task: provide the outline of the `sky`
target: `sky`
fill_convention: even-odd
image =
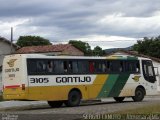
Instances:
[[[90,44],[92,48],[98,45],[104,49],[113,48],[123,48],[128,47],[136,43],[137,40],[143,39],[143,37],[157,37],[160,33],[160,0],[62,0],[64,1],[58,0],[0,0],[0,36],[5,38],[10,39],[10,28],[13,27],[14,33],[13,39],[16,40],[21,36],[28,35],[34,35],[43,37],[50,40],[53,44],[62,43],[66,43],[70,40],[81,40]]]

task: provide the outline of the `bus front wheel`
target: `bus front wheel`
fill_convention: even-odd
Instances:
[[[68,100],[66,102],[65,100],[65,105],[69,107],[79,106],[81,99],[81,93],[79,91],[75,90],[74,90],[70,92],[68,96]]]
[[[48,101],[49,106],[53,108],[58,108],[62,106],[63,102],[64,101]]]
[[[114,100],[117,102],[121,102],[126,98],[124,97],[114,97]]]
[[[144,98],[145,94],[145,90],[139,87],[137,88],[136,88],[135,92],[135,96],[132,97],[132,99],[136,102],[142,101]]]

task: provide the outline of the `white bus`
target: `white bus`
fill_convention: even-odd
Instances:
[[[121,56],[99,57],[92,57],[64,56],[50,56],[34,54],[15,54],[13,55],[9,55],[4,58],[3,65],[2,75],[3,83],[3,98],[7,100],[46,100],[51,107],[60,107],[63,103],[67,106],[78,106],[81,100],[99,99],[103,98],[112,97],[118,102],[122,102],[125,97],[132,97],[134,101],[142,101],[145,95],[155,95],[157,92],[156,78],[151,59],[128,56]]]

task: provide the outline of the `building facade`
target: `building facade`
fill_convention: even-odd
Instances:
[[[18,46],[12,43],[8,40],[6,38],[0,37],[0,92],[2,88],[2,73],[1,75],[2,69],[2,65],[4,56],[15,52],[18,48]]]

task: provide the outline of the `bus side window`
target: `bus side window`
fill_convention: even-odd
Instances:
[[[56,74],[60,74],[64,72],[63,67],[63,61],[61,60],[56,60],[54,61],[55,65],[54,68],[56,69],[54,69]]]
[[[140,71],[140,69],[139,62],[137,61],[126,61],[125,64],[125,70],[126,72],[135,73]]]
[[[105,67],[104,69],[105,66],[104,61],[95,61],[95,72],[98,73],[104,73],[105,71]]]
[[[64,61],[64,69],[65,73],[71,73],[69,74],[73,73],[73,61]]]
[[[136,63],[136,72],[140,72],[140,65],[138,60]]]
[[[89,72],[91,73],[95,72],[95,62],[91,61],[89,61]]]
[[[40,73],[44,73],[46,70],[46,66],[45,61],[41,60],[37,60],[37,72]]]
[[[72,69],[73,73],[78,73],[79,72],[78,69],[78,62],[77,61],[73,61],[72,63],[73,67],[73,71]]]
[[[123,62],[124,61],[120,61],[119,66],[119,72],[123,72],[124,71]]]
[[[27,67],[28,73],[29,75],[33,75],[37,73],[37,67],[35,67],[36,63],[36,61],[34,60],[27,60]]]
[[[103,74],[105,72],[107,72],[107,66],[104,61],[102,64],[102,70]]]
[[[106,64],[107,68],[106,66],[106,71],[109,72],[111,71],[112,67],[112,63],[109,61],[107,61]]]
[[[149,82],[153,83],[157,80],[156,79],[155,75],[152,61],[148,60],[142,60],[142,65],[143,73],[145,80],[147,80]]]
[[[124,71],[124,68],[123,61],[118,60],[114,60],[112,61],[108,61],[107,63],[108,71],[110,72],[119,73]]]
[[[68,66],[71,73],[73,72],[73,67],[72,63],[74,62],[70,61],[69,62]]]
[[[47,72],[52,73],[56,70],[53,69],[55,69],[55,65],[53,60],[49,60],[47,66]]]
[[[68,72],[67,61],[63,61],[63,67],[64,73],[67,73]]]
[[[88,61],[84,60],[79,60],[78,63],[78,72],[81,73],[85,74],[88,73],[88,68],[89,70],[88,65]]]

